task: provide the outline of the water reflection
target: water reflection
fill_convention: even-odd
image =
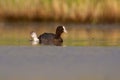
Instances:
[[[54,31],[58,25],[62,25],[66,26],[67,30],[68,30],[68,34],[63,34],[62,36],[64,40],[64,45],[69,46],[119,46],[120,44],[120,29],[119,24],[109,24],[101,25],[103,24],[96,25],[86,24],[82,24],[66,23],[57,23],[47,22],[44,22],[40,23],[1,23],[0,28],[0,32],[1,36],[0,41],[0,45],[31,45],[29,41],[30,37],[30,32],[33,31],[37,32],[38,36],[39,35],[45,32],[56,32]]]

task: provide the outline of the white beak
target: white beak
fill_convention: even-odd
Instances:
[[[65,27],[63,25],[64,32],[67,33],[68,33]]]

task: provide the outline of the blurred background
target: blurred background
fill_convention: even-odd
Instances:
[[[64,25],[68,31],[68,34],[63,34],[62,36],[64,41],[64,45],[69,46],[120,46],[120,0],[0,0],[0,36],[1,34],[0,41],[0,45],[31,45],[29,41],[30,37],[30,33],[31,31],[35,31],[39,35],[45,32],[50,32],[54,33],[57,26],[60,25]]]

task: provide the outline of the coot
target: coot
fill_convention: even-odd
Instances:
[[[34,42],[37,43],[38,43],[38,40],[40,44],[43,45],[49,45],[62,46],[63,42],[63,38],[62,40],[61,35],[63,32],[67,33],[67,32],[64,26],[59,26],[56,28],[56,32],[54,33],[45,33],[41,34],[37,39],[37,34],[35,32],[31,32],[34,34],[33,38],[31,34],[31,38],[32,37]]]

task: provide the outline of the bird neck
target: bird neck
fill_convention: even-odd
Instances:
[[[58,31],[56,31],[56,37],[61,37],[62,32]]]
[[[61,37],[61,34],[63,33],[58,33],[60,34],[56,33],[55,37],[57,38]]]

